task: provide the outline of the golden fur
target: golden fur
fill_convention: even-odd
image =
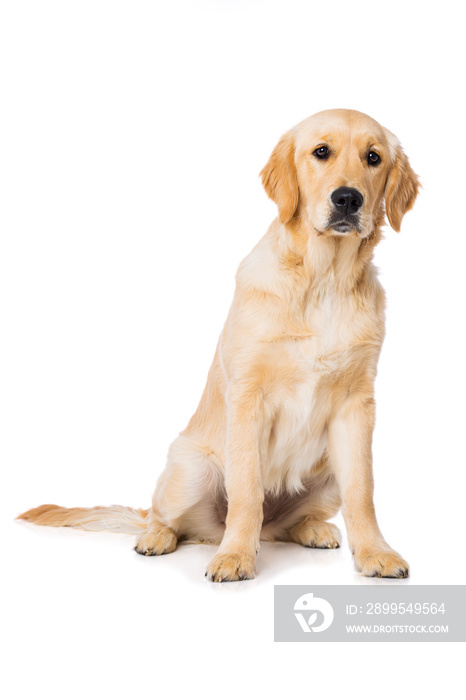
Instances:
[[[374,421],[374,380],[384,333],[384,294],[371,261],[386,213],[391,227],[398,231],[404,214],[413,206],[420,184],[395,136],[365,114],[348,110],[330,110],[304,120],[281,138],[261,174],[265,191],[278,206],[278,216],[265,235],[239,267],[234,298],[197,412],[170,447],[167,466],[158,480],[150,512],[123,508],[67,509],[45,505],[18,516],[39,524],[141,532],[135,551],[148,556],[172,552],[180,539],[220,543],[205,575],[214,582],[253,578],[260,539],[291,541],[310,547],[339,547],[340,531],[328,521],[341,506],[357,570],[368,576],[407,577],[409,565],[387,545],[378,528],[374,510],[371,444]],[[340,234],[330,223],[335,209],[329,196],[340,187],[355,188],[364,198],[356,224]],[[371,150],[381,157],[376,167],[367,161]],[[315,150],[327,147],[328,158],[317,158]]]

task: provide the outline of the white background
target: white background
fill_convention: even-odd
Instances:
[[[193,2],[21,2],[2,2],[0,19],[1,119],[1,417],[3,606],[2,627],[8,654],[2,681],[10,698],[147,697],[310,697],[325,691],[325,697],[447,697],[460,682],[459,644],[273,644],[273,585],[281,583],[382,584],[356,575],[347,549],[317,552],[292,545],[263,545],[254,582],[209,585],[202,574],[214,548],[184,546],[168,557],[145,559],[132,552],[133,537],[44,529],[12,521],[19,512],[45,502],[67,505],[121,504],[147,507],[171,440],[184,428],[198,401],[233,292],[236,266],[263,234],[276,213],[257,176],[282,132],[318,110],[342,106],[367,112],[398,135],[425,187],[413,211],[405,218],[400,235],[388,229],[376,256],[388,297],[387,334],[377,381],[378,418],[374,444],[377,515],[385,537],[411,564],[412,578],[392,585],[464,583],[464,254],[464,38],[458,2],[280,2],[200,0]]]

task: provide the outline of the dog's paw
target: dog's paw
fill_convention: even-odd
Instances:
[[[209,564],[205,575],[209,581],[216,582],[238,581],[255,578],[255,557],[246,554],[238,553],[217,553]]]
[[[315,548],[323,548],[334,549],[340,547],[341,539],[341,535],[339,530],[334,524],[323,521],[311,521],[305,520],[303,523],[294,528],[291,534],[291,540],[306,547]]]
[[[176,548],[177,544],[177,537],[173,530],[167,527],[162,527],[156,530],[147,530],[138,540],[134,549],[139,554],[147,556],[155,556],[173,552]]]
[[[409,574],[409,567],[406,561],[397,553],[392,550],[386,551],[378,551],[367,553],[367,552],[360,556],[355,556],[355,565],[357,570],[362,574],[369,577],[388,578],[407,578]]]

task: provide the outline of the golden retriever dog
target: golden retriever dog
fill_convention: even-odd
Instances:
[[[149,511],[120,507],[70,508],[46,505],[28,511],[18,517],[43,525],[139,533],[135,550],[146,557],[174,552],[179,541],[208,542],[220,545],[205,574],[210,581],[220,582],[253,579],[260,540],[294,542],[306,547],[335,548],[340,545],[340,532],[330,521],[341,506],[356,569],[366,576],[401,578],[408,576],[408,564],[382,537],[374,510],[371,444],[375,418],[374,381],[384,334],[385,296],[372,261],[386,215],[393,230],[399,231],[403,216],[414,204],[420,185],[396,137],[370,117],[353,110],[323,111],[301,122],[282,136],[260,175],[267,195],[277,204],[278,215],[262,239],[239,266],[233,303],[220,338],[200,403],[187,427],[170,446],[167,466],[159,478]]]

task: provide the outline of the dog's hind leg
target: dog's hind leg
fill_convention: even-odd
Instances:
[[[311,515],[306,518],[289,532],[289,540],[306,547],[317,548],[331,548],[329,549],[339,548],[341,543],[341,534],[337,526],[324,520],[317,520]]]
[[[338,528],[334,524],[326,521],[337,513],[341,504],[339,489],[335,478],[329,470],[327,458],[325,454],[320,463],[315,466],[307,483],[305,492],[295,497],[294,509],[284,500],[285,505],[279,510],[277,519],[265,525],[260,539],[272,541],[283,541],[294,542],[306,547],[317,548],[339,548],[341,541],[341,535]]]
[[[289,540],[306,547],[317,548],[338,548],[341,543],[341,534],[337,526],[326,521],[337,513],[341,504],[339,488],[333,475],[329,475],[324,482],[319,479],[310,493],[308,501],[304,508],[305,515],[298,521],[296,525],[290,528],[288,532]]]
[[[148,516],[148,527],[138,540],[135,549],[137,553],[148,556],[165,554],[175,551],[179,539],[193,538],[201,541],[216,540],[213,519],[211,515],[216,499],[216,493],[222,481],[221,466],[209,450],[199,444],[191,437],[182,434],[171,444],[166,468],[159,479],[153,496],[151,509]]]
[[[158,512],[152,508],[149,514],[148,524],[148,528],[143,535],[139,538],[135,547],[136,552],[146,556],[150,556],[166,554],[175,551],[177,544],[177,535],[172,529],[164,525]]]

